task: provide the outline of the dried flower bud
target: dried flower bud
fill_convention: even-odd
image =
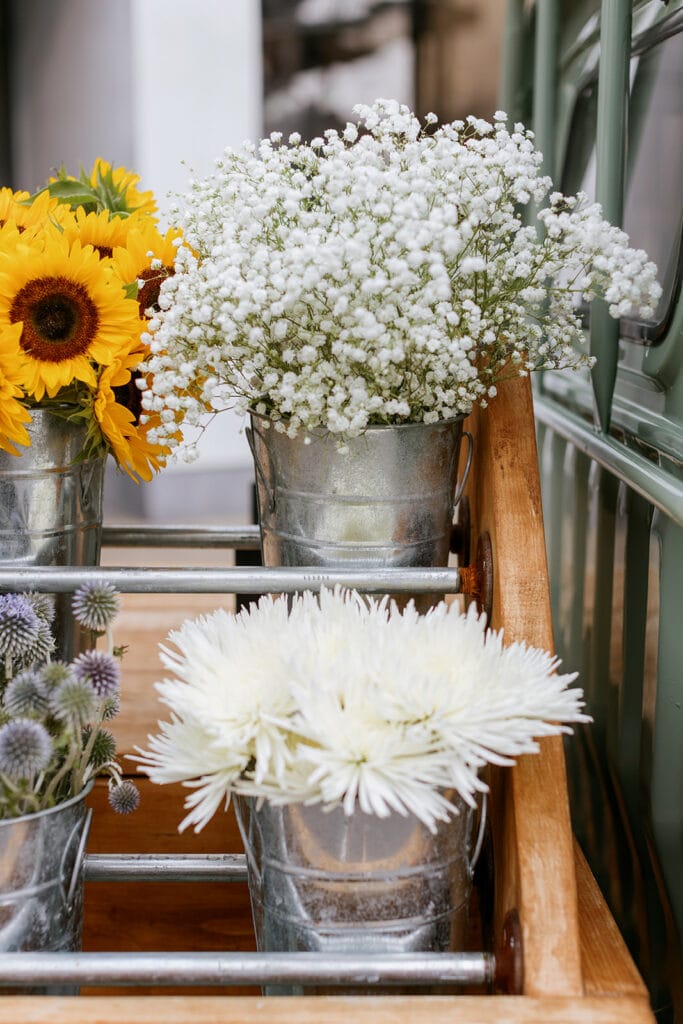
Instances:
[[[120,604],[116,589],[110,583],[94,582],[87,582],[77,589],[73,597],[72,606],[73,613],[77,619],[84,627],[102,633],[112,622],[118,613]]]
[[[136,810],[140,802],[140,794],[138,788],[131,782],[126,780],[118,784],[110,787],[108,797],[110,805],[118,814],[129,814]]]

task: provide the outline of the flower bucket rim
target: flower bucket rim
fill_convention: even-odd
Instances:
[[[295,440],[306,435],[322,439],[337,438],[345,444],[348,444],[370,432],[395,431],[401,431],[413,429],[424,429],[437,428],[441,426],[450,426],[464,421],[471,413],[459,413],[454,416],[428,423],[421,421],[410,421],[393,424],[375,424],[367,425],[360,433],[349,438],[342,432],[334,432],[324,427],[301,428]],[[258,413],[250,408],[246,411],[252,419],[266,421],[271,424],[278,422],[289,422],[284,418],[276,420],[271,416]]]
[[[79,793],[51,807],[35,812],[15,817],[0,819],[0,829],[7,826],[34,820],[55,813],[73,805],[87,797],[94,786],[95,780],[91,778],[79,792]]]

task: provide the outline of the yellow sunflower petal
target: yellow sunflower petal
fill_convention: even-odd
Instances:
[[[108,210],[88,213],[81,207],[76,210],[71,222],[64,228],[64,233],[69,242],[79,240],[82,246],[91,244],[101,258],[111,257],[113,252],[114,248],[126,245],[128,235],[134,222],[131,218],[112,216]]]
[[[30,422],[31,418],[29,411],[21,402],[24,392],[17,382],[16,369],[16,348],[18,343],[17,328],[11,327],[4,331],[0,331],[0,449],[15,455],[21,454],[15,444],[30,445],[30,437],[24,425]]]
[[[1,188],[0,193],[0,225],[9,223],[14,224],[19,232],[33,235],[44,230],[48,230],[55,224],[55,216],[59,202],[47,193],[41,193],[32,202],[28,202],[30,197],[28,192],[15,192],[7,188]]]
[[[129,284],[135,281],[142,282],[138,291],[138,300],[141,317],[144,317],[149,309],[154,309],[158,302],[159,290],[164,280],[173,274],[177,250],[176,240],[182,237],[181,230],[172,227],[163,236],[154,224],[148,221],[135,224],[131,227],[125,247],[114,248],[113,261],[122,281]]]
[[[90,182],[93,187],[97,186],[101,177],[105,176],[111,172],[113,182],[119,194],[125,197],[125,201],[129,211],[143,212],[154,214],[157,208],[152,191],[141,192],[136,187],[140,180],[139,175],[129,171],[125,167],[112,168],[111,164],[97,157],[90,175]]]
[[[144,354],[139,347],[132,347],[127,353],[123,353],[112,365],[103,369],[100,375],[98,390],[94,403],[94,410],[101,432],[119,467],[137,482],[141,480],[148,481],[165,464],[169,451],[167,447],[150,442],[147,438],[149,426],[136,423],[136,415],[130,408],[118,401],[115,388],[122,389],[132,385],[134,389],[133,372]]]

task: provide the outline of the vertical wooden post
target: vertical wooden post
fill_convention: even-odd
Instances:
[[[543,740],[540,755],[522,757],[515,768],[501,772],[495,781],[493,825],[496,866],[496,927],[500,929],[505,913],[513,906],[519,911],[523,931],[525,975],[524,992],[528,995],[579,995],[583,993],[573,848],[562,743],[560,737]],[[505,382],[489,408],[472,414],[475,443],[475,465],[470,492],[474,535],[489,532],[493,551],[494,589],[492,627],[499,628],[504,624],[506,641],[521,641],[550,650],[554,647],[531,391],[528,378]]]

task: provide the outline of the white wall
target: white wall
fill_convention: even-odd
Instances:
[[[226,146],[239,147],[244,140],[258,138],[261,133],[262,107],[261,33],[260,0],[131,0],[131,22],[135,165],[145,183],[155,189],[162,210],[168,193],[185,191],[189,177],[205,175]],[[216,466],[246,466],[252,462],[244,435],[240,433],[241,420],[227,412],[216,418],[200,441],[200,459],[189,468],[204,469]]]
[[[36,189],[62,161],[71,172],[91,166],[97,155],[138,172],[142,186],[155,191],[163,218],[169,192],[183,191],[192,173],[205,175],[226,145],[238,146],[247,138],[260,137],[262,117],[261,26],[260,0],[14,0],[12,11],[15,28],[13,60],[14,186]],[[249,452],[237,418],[225,412],[214,423],[201,440],[201,458],[191,469],[250,465]]]
[[[131,84],[130,17],[128,0],[14,0],[12,7],[13,38],[11,75],[14,187],[34,190],[43,185],[50,172],[64,163],[70,171],[77,172],[80,164],[90,167],[98,155],[130,167],[134,161],[133,137],[130,129],[133,104]]]

